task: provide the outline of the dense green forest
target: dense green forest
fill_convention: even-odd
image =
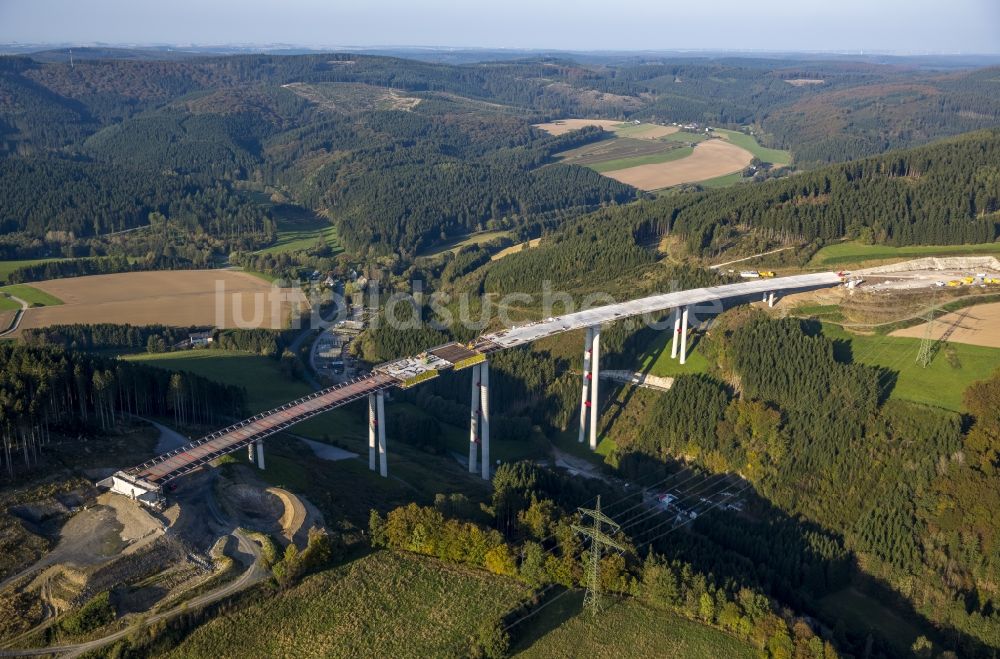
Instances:
[[[191,374],[177,373],[57,348],[28,346],[19,343],[1,342],[0,349],[0,435],[2,439],[2,472],[8,479],[34,467],[42,458],[43,448],[62,434],[98,433],[108,431],[132,415],[152,415],[172,417],[177,424],[220,423],[223,419],[243,414],[245,394],[242,389],[221,385]]]
[[[792,150],[800,167],[869,155],[995,124],[1000,112],[995,69],[938,73],[865,63],[692,58],[586,64],[555,58],[455,65],[370,56],[337,54],[290,56],[257,55],[193,58],[82,59],[75,67],[41,56],[0,58],[0,256],[7,259],[64,256],[122,255],[154,268],[198,267],[224,262],[232,252],[250,253],[277,241],[280,222],[251,190],[282,195],[325,214],[337,225],[342,243],[356,256],[396,253],[408,258],[477,230],[505,231],[517,242],[556,230],[571,216],[633,199],[636,191],[582,168],[552,164],[553,154],[601,137],[597,129],[552,138],[530,127],[534,121],[565,116],[597,116],[754,127],[760,140]],[[964,169],[948,183],[974,186],[968,207],[919,195],[903,217],[884,227],[867,221],[906,198],[901,181],[862,200],[865,205],[797,201],[796,183],[785,181],[791,202],[780,209],[762,206],[760,227],[783,239],[838,236],[870,227],[876,243],[955,242],[988,238],[990,224],[962,226],[965,216],[992,212],[989,174],[969,179]],[[695,218],[670,218],[708,249],[727,243],[730,231],[745,220],[740,205],[760,205],[751,185],[714,196],[682,195],[672,213],[696,206]],[[861,173],[836,176],[807,181],[811,196],[839,196],[843,177],[850,188]],[[169,243],[146,236],[151,217],[163,218],[177,236]],[[918,162],[892,174],[909,181],[933,176]],[[822,80],[822,84],[794,85],[797,79]],[[933,226],[922,226],[921,215],[934,216]],[[137,228],[127,240],[111,234]],[[197,254],[184,246],[198,242]]]
[[[712,472],[737,472],[753,483],[768,505],[760,504],[767,524],[734,518],[722,523],[701,519],[694,525],[703,538],[674,545],[672,552],[713,573],[741,575],[771,594],[823,617],[822,598],[855,582],[890,606],[908,606],[939,628],[939,641],[966,656],[985,656],[1000,643],[1000,619],[995,611],[1000,529],[991,513],[996,499],[997,407],[1000,373],[965,392],[972,423],[953,413],[886,398],[893,384],[892,373],[854,363],[812,324],[793,319],[775,320],[745,308],[723,315],[703,347],[717,365],[713,376],[682,377],[668,393],[642,396],[609,431],[621,451],[618,460],[625,469],[639,454],[666,461],[687,457]],[[758,567],[747,573],[736,556],[751,559]],[[739,393],[728,383],[739,382]]]
[[[926,146],[813,170],[788,178],[694,194],[677,194],[602,210],[569,223],[545,238],[539,247],[508,256],[485,269],[485,290],[501,292],[535,290],[546,279],[556,287],[573,288],[617,280],[638,281],[637,274],[658,258],[654,247],[659,238],[669,234],[683,239],[690,254],[712,257],[731,249],[762,250],[769,247],[795,245],[815,246],[845,236],[880,245],[991,243],[1000,236],[1000,130],[970,134]]]

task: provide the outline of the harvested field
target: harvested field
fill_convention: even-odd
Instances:
[[[589,126],[599,126],[607,130],[612,130],[616,127],[620,126],[624,123],[619,120],[591,119],[563,119],[547,123],[537,124],[534,126],[552,135],[560,135]]]
[[[713,139],[697,144],[690,156],[677,160],[603,172],[608,177],[647,191],[713,178],[741,170],[751,162],[753,155],[748,151],[729,142],[717,139]]]
[[[1000,303],[991,303],[967,308],[938,317],[935,321],[931,336],[935,340],[940,340],[946,332],[950,332],[946,341],[988,347],[1000,348]],[[919,325],[891,332],[889,336],[923,338],[928,324],[924,323]]]
[[[4,332],[9,328],[13,321],[16,315],[16,311],[0,311],[0,332]]]
[[[307,304],[298,289],[281,289],[273,287],[266,281],[245,273],[225,270],[196,270],[192,271],[165,271],[89,276],[33,283],[32,286],[63,301],[61,306],[33,308],[26,311],[18,331],[57,324],[88,323],[129,323],[135,325],[160,324],[176,326],[213,325],[220,327],[253,327],[280,328],[286,326],[293,308]]]

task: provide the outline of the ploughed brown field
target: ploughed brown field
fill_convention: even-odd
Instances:
[[[655,190],[680,184],[697,182],[740,171],[750,163],[753,157],[751,153],[727,141],[719,139],[710,139],[696,145],[691,155],[677,160],[603,172],[604,175],[643,190]]]
[[[0,313],[0,332],[6,331],[10,326],[13,321],[17,311],[4,311]]]
[[[1000,303],[991,303],[966,308],[935,318],[931,338],[938,341],[952,326],[956,326],[946,341],[989,347],[1000,348]],[[889,336],[923,338],[926,330],[926,323],[891,332]]]
[[[140,325],[157,324],[177,326],[259,327],[277,329],[287,326],[293,309],[306,303],[300,289],[280,289],[261,279],[246,273],[227,270],[193,270],[126,273],[72,278],[32,283],[32,287],[47,292],[63,301],[64,305],[27,309],[17,331],[59,324],[86,323],[111,323]]]

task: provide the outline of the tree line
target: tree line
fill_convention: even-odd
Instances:
[[[172,416],[178,424],[215,424],[232,416],[241,417],[245,407],[245,392],[240,388],[215,383],[198,376],[108,359],[91,354],[54,348],[3,342],[0,347],[0,434],[3,444],[0,464],[9,479],[37,464],[47,445],[63,434],[70,435],[97,430],[108,431],[132,416]]]

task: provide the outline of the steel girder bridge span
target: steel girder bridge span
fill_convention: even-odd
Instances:
[[[690,308],[729,301],[760,299],[773,306],[775,293],[837,286],[845,280],[845,274],[832,272],[757,280],[668,293],[594,308],[539,321],[482,336],[468,346],[452,342],[417,355],[377,366],[370,374],[317,392],[239,422],[131,468],[117,472],[100,484],[152,506],[163,505],[163,485],[208,464],[219,457],[245,448],[260,468],[264,468],[263,440],[302,421],[347,404],[367,398],[369,426],[369,469],[388,476],[384,404],[385,392],[393,388],[406,389],[439,376],[443,372],[472,368],[469,462],[470,474],[479,471],[485,480],[491,477],[490,455],[489,355],[494,352],[527,344],[542,338],[576,330],[585,330],[584,354],[579,431],[580,443],[589,436],[589,447],[597,449],[601,326],[621,319],[644,316],[656,322],[668,311],[672,311],[673,331],[671,356],[685,364]]]

